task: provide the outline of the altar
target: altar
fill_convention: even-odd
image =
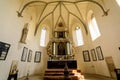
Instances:
[[[50,69],[63,69],[65,66],[66,63],[68,67],[70,69],[77,69],[77,61],[75,60],[52,60],[54,61],[50,60],[47,62],[47,68]]]
[[[74,59],[74,54],[72,50],[73,50],[72,43],[69,38],[68,31],[63,24],[63,23],[60,22],[58,26],[58,27],[55,28],[53,36],[49,42],[47,46],[47,51],[49,58],[47,62],[47,69],[45,70],[44,79],[45,80],[79,80],[79,77],[83,76],[81,75],[81,71],[79,70],[77,70],[77,60]]]

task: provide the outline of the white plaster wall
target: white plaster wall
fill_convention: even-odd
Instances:
[[[18,18],[17,15],[16,10],[17,12],[20,6],[20,0],[3,0],[1,1],[0,2],[0,41],[2,41],[11,44],[11,46],[6,59],[5,61],[1,61],[0,59],[0,80],[7,80],[8,75],[10,70],[10,65],[11,67],[12,60],[17,60],[19,61],[19,65],[18,66],[19,72],[18,77],[26,76],[28,68],[30,68],[30,74],[42,74],[44,71],[46,67],[47,59],[48,57],[46,53],[45,48],[40,47],[39,44],[39,36],[34,36],[35,25],[34,22],[36,22],[36,18],[33,13],[32,17],[32,21],[31,19],[31,15],[32,13],[28,15],[28,14],[24,12],[24,17],[22,18]],[[109,8],[110,10],[108,16],[102,17],[102,11],[100,11],[100,9],[94,5],[93,6],[96,19],[101,33],[101,37],[100,37],[96,40],[93,42],[91,42],[90,37],[90,35],[86,35],[84,34],[85,45],[80,47],[77,47],[75,58],[77,59],[78,63],[78,69],[81,69],[83,72],[103,75],[106,76],[110,76],[105,60],[99,61],[84,62],[82,52],[84,50],[90,50],[97,47],[97,46],[101,46],[102,48],[103,53],[104,57],[111,56],[112,56],[115,64],[116,68],[120,68],[120,64],[119,62],[120,60],[119,55],[120,57],[120,52],[118,48],[119,46],[120,48],[120,36],[119,38],[120,30],[120,23],[119,25],[120,18],[119,16],[120,12],[120,8],[115,1],[116,0],[104,0],[104,6],[107,10]],[[33,51],[32,61],[28,63],[29,62],[21,62],[21,58],[22,52],[24,46]],[[21,36],[21,32],[23,28],[25,23],[29,22],[29,31],[28,35],[27,40],[26,39],[27,44],[23,44],[19,43],[20,38]],[[35,51],[41,51],[42,53],[41,58],[41,62],[39,63],[34,63],[34,56]],[[33,11],[28,10],[29,13]],[[83,33],[85,33],[84,31],[83,29]],[[49,25],[51,24],[49,23],[48,23]],[[94,70],[93,68],[94,66]]]
[[[118,48],[120,45],[120,36],[119,38],[120,30],[119,32],[120,28],[120,23],[119,25],[120,18],[119,13],[120,15],[120,8],[117,4],[115,0],[104,0],[104,3],[103,4],[106,10],[109,9],[111,10],[108,12],[108,16],[106,16],[102,17],[103,13],[97,6],[93,5],[92,6],[91,8],[89,5],[88,10],[91,9],[93,10],[99,27],[101,34],[101,36],[99,38],[92,42],[91,39],[90,35],[86,36],[84,36],[85,40],[85,45],[78,48],[81,49],[77,52],[76,57],[78,54],[79,58],[77,57],[76,60],[77,58],[79,65],[77,66],[81,66],[80,68],[83,72],[87,73],[98,74],[111,77],[110,76],[107,65],[105,60],[97,61],[85,62],[84,64],[84,61],[82,53],[83,50],[90,50],[94,48],[94,50],[97,46],[101,46],[104,57],[112,56],[113,60],[114,60],[115,66],[116,68],[120,68],[120,62],[119,64],[120,58],[119,59],[120,55],[120,52]],[[92,70],[94,67],[94,73]],[[87,36],[87,39],[86,38]],[[80,58],[82,59],[79,59]]]
[[[101,14],[96,12],[98,12],[98,10],[95,11],[96,17],[98,24],[101,34],[101,37],[99,38],[93,43],[94,47],[98,45],[100,45],[102,48],[103,53],[104,57],[112,56],[115,64],[117,69],[117,67],[120,67],[120,63],[117,61],[120,61],[119,56],[120,56],[118,48],[120,43],[118,42],[120,41],[119,34],[119,29],[120,31],[119,24],[120,26],[119,21],[120,20],[119,13],[120,15],[119,5],[118,7],[115,0],[104,0],[104,2],[105,8],[110,9],[109,14],[108,12],[108,16],[103,17],[99,16],[96,16]],[[97,62],[96,65],[96,73],[99,74],[107,76],[110,76],[108,70],[106,66],[107,66],[105,60],[104,61],[100,62],[102,61]],[[106,71],[102,72],[103,67]],[[102,66],[102,70],[101,68]]]
[[[23,11],[23,18],[19,18],[17,15],[16,11],[18,11],[20,7],[21,3],[21,1],[19,0],[1,0],[0,3],[0,41],[5,42],[11,44],[11,46],[9,50],[8,54],[5,61],[0,60],[0,80],[7,80],[7,78],[9,74],[10,69],[12,61],[13,60],[18,60],[18,77],[22,77],[27,75],[28,70],[30,71],[30,75],[39,74],[43,73],[46,67],[46,64],[43,63],[46,63],[46,57],[47,59],[45,48],[41,48],[39,45],[39,36],[34,36],[35,24],[34,24],[36,20],[35,14],[32,14],[32,10],[34,12],[32,8],[31,9],[27,9],[25,13]],[[23,48],[23,47],[27,47],[29,51],[30,48],[33,52],[32,57],[32,61],[30,62],[22,62],[21,59]],[[29,23],[29,30],[26,42],[28,44],[24,44],[20,43],[19,42],[21,36],[22,30],[24,26],[25,23]],[[41,62],[39,63],[34,63],[35,50],[36,51],[41,51]]]

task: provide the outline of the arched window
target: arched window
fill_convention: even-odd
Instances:
[[[40,44],[40,46],[45,46],[45,43],[46,39],[45,41],[46,37],[46,28],[44,26],[41,31]]]
[[[116,0],[116,1],[120,7],[120,0]]]
[[[89,28],[92,40],[94,41],[96,39],[101,35],[99,29],[95,18],[93,14],[92,13],[89,23]]]
[[[78,47],[79,46],[80,46],[84,44],[83,40],[82,31],[81,31],[80,27],[76,27],[75,30],[76,38]]]

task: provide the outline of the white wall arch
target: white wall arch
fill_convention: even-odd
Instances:
[[[92,10],[91,10],[88,12],[87,19],[88,17],[87,21],[88,19],[87,25],[88,23],[89,33],[90,31],[92,41],[96,40],[97,38],[101,36],[101,33],[100,33],[98,25],[96,19]]]

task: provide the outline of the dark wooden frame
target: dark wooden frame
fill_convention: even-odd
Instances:
[[[27,61],[30,62],[31,62],[32,58],[32,55],[33,51],[31,50],[29,50]]]
[[[82,52],[84,53],[83,54],[84,62],[89,62],[90,61],[90,57],[89,52],[90,51],[86,50]]]
[[[7,56],[9,49],[11,45],[7,43],[1,42],[0,40],[0,60],[5,60]]]
[[[41,52],[40,51],[36,51],[35,53],[34,62],[39,63],[41,60]]]
[[[97,61],[97,57],[96,54],[95,49],[91,49],[90,52],[91,50],[91,56],[93,61]]]
[[[26,47],[24,47],[23,50],[21,58],[21,61],[25,62],[27,57],[28,48]]]
[[[104,57],[102,51],[101,46],[97,46],[99,47],[96,47],[96,49],[98,60],[104,60]]]

